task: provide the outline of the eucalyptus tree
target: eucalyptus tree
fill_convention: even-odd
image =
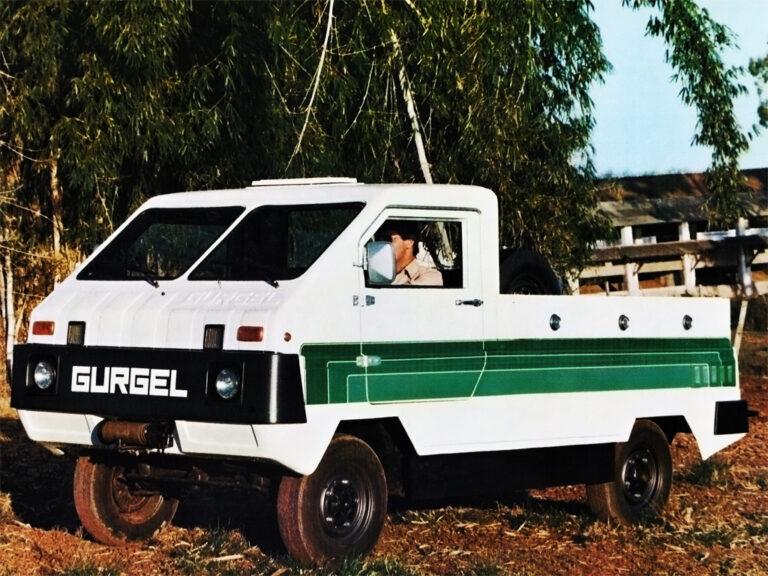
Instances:
[[[757,111],[760,123],[764,127],[768,127],[768,95],[765,94],[766,87],[768,87],[768,54],[762,58],[755,58],[750,61],[749,66],[749,71],[754,78],[757,86],[758,94],[763,98]]]
[[[684,103],[696,108],[698,121],[693,143],[712,148],[712,162],[705,176],[709,191],[708,205],[711,223],[717,227],[732,225],[744,210],[739,196],[747,187],[739,171],[739,156],[748,149],[748,138],[740,128],[734,112],[734,99],[747,91],[739,81],[740,71],[736,68],[726,66],[721,57],[722,48],[734,45],[734,35],[728,28],[712,20],[707,11],[691,0],[622,0],[624,4],[634,9],[649,8],[655,10],[647,25],[647,32],[651,35],[663,38],[668,47],[666,58],[676,71],[674,78],[681,85],[680,96]]]
[[[344,172],[369,181],[416,181],[424,178],[416,144],[422,134],[433,180],[441,182],[475,183],[493,188],[500,196],[504,240],[510,244],[536,247],[566,266],[585,261],[589,242],[605,233],[604,220],[599,216],[592,181],[595,174],[589,154],[589,136],[593,123],[588,89],[609,67],[601,52],[599,31],[589,16],[588,4],[554,1],[528,2],[364,2],[275,4],[269,32],[276,47],[266,67],[273,81],[272,132],[274,171],[282,170],[286,156],[293,158],[285,174]],[[318,58],[326,59],[313,107],[308,109]],[[419,122],[416,130],[407,112],[405,84],[410,90]],[[332,33],[325,52],[322,48],[331,7],[334,11]],[[295,143],[300,132],[304,143],[297,152]]]
[[[67,242],[88,244],[101,239],[146,197],[189,186],[210,186],[232,171],[243,178],[242,157],[232,153],[244,140],[254,149],[258,140],[247,132],[258,119],[263,90],[255,90],[261,80],[244,55],[259,54],[263,35],[255,33],[266,6],[256,3],[194,3],[172,0],[161,2],[0,2],[0,70],[7,87],[0,96],[0,132],[18,143],[13,152],[9,145],[2,151],[5,167],[15,155],[25,167],[41,173],[41,179],[24,187],[37,195],[43,212],[57,222],[50,236],[67,231]]]
[[[259,139],[249,129],[261,125],[259,114],[248,115],[260,107],[259,77],[240,52],[257,55],[264,35],[256,33],[266,6],[257,3],[197,4],[175,0],[147,3],[16,1],[0,0],[0,251],[2,255],[3,319],[10,344],[21,326],[12,316],[22,319],[25,294],[40,298],[91,246],[100,241],[146,197],[187,187],[205,187],[240,176],[248,169],[243,159],[258,148]]]
[[[303,0],[291,2],[145,2],[0,0],[0,177],[4,256],[11,255],[15,269],[42,279],[55,278],[59,251],[80,253],[105,237],[143,199],[164,191],[245,184],[252,178],[341,174],[367,181],[423,181],[474,183],[492,188],[499,194],[504,243],[536,248],[565,269],[585,263],[592,241],[606,234],[606,223],[597,210],[590,138],[594,122],[589,88],[609,70],[589,1],[528,0]],[[648,32],[664,39],[686,103],[695,107],[700,117],[693,143],[713,147],[713,164],[709,172],[713,221],[729,221],[739,214],[737,157],[747,144],[733,117],[732,99],[744,89],[718,56],[734,39],[691,0],[621,0],[631,9],[650,11]]]
[[[501,199],[503,240],[510,245],[536,247],[565,269],[584,264],[594,239],[607,235],[606,223],[597,211],[590,137],[594,121],[589,89],[610,68],[601,49],[600,33],[591,18],[591,2],[477,0],[472,2],[386,2],[371,0],[356,2],[308,0],[304,2],[275,4],[268,28],[274,46],[265,65],[272,83],[270,173],[294,175],[342,172],[370,180],[421,180],[424,176],[422,155],[430,162],[429,178],[442,182],[478,183],[494,189]],[[648,33],[663,38],[683,103],[696,108],[699,122],[691,143],[712,148],[712,163],[708,172],[710,217],[714,225],[732,224],[741,213],[739,197],[744,182],[738,170],[738,157],[748,146],[733,113],[733,99],[744,91],[736,71],[725,66],[719,52],[734,42],[733,35],[691,0],[621,0],[630,9],[649,11]],[[412,103],[417,119],[415,129],[410,107]]]

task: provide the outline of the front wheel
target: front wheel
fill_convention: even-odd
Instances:
[[[628,441],[616,445],[613,481],[587,486],[587,495],[591,509],[600,520],[619,524],[635,524],[643,519],[658,516],[668,499],[672,480],[672,462],[669,444],[663,431],[654,423],[648,420],[640,420],[635,425]]]
[[[178,507],[178,499],[169,498],[157,492],[146,491],[131,483],[125,478],[125,468],[120,464],[98,461],[89,456],[82,456],[77,460],[74,477],[74,502],[79,517],[84,527],[95,539],[104,544],[120,546],[128,543],[147,539],[172,520]]]
[[[278,492],[277,511],[280,534],[289,553],[302,564],[310,566],[336,562],[348,557],[364,555],[375,545],[385,520],[387,504],[387,491],[385,475],[376,453],[362,440],[349,435],[336,435],[317,468],[312,474],[300,478],[285,476],[281,481]]]

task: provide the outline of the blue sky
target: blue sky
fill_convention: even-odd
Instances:
[[[701,172],[708,167],[711,155],[710,149],[693,146],[691,142],[696,129],[696,115],[694,110],[683,105],[678,98],[679,87],[671,79],[674,70],[664,60],[665,45],[662,39],[645,37],[645,26],[651,13],[648,9],[636,12],[622,5],[621,0],[595,0],[594,19],[600,27],[606,55],[614,67],[603,85],[597,85],[592,89],[597,124],[593,136],[596,167],[599,175],[626,176],[680,172]],[[768,0],[700,0],[699,4],[708,10],[714,19],[726,25],[736,34],[739,48],[723,54],[727,64],[747,66],[749,59],[768,54]],[[747,74],[742,80],[751,93],[737,102],[737,114],[743,129],[749,129],[756,123],[758,99],[753,78]],[[750,151],[741,158],[741,168],[768,168],[768,129],[764,129],[752,142]]]

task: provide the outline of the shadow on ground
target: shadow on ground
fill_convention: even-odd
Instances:
[[[0,422],[0,490],[10,496],[14,513],[19,521],[39,528],[50,529],[56,527],[71,531],[76,530],[79,526],[72,498],[72,480],[74,469],[74,457],[68,455],[57,456],[27,437],[19,420],[10,418],[2,418]]]
[[[10,496],[13,512],[19,521],[41,529],[59,528],[74,534],[81,528],[73,502],[73,476],[78,450],[72,449],[61,455],[57,455],[27,438],[19,419],[3,417],[0,421],[0,491]],[[213,530],[238,530],[252,543],[268,554],[284,554],[277,525],[274,496],[240,488],[203,487],[185,490],[181,495],[179,508],[173,523],[178,527],[191,529],[198,527]],[[423,512],[446,507],[468,507],[480,510],[496,508],[500,505],[520,506],[532,513],[588,515],[588,506],[583,502],[532,498],[524,491],[504,490],[485,482],[478,482],[478,476],[470,474],[465,477],[453,478],[448,491],[444,485],[436,498],[423,497],[437,487],[434,482],[427,482],[420,497],[415,500],[392,499],[389,510],[396,515],[410,510]]]
[[[73,477],[78,451],[74,448],[58,456],[27,437],[19,420],[14,418],[1,418],[0,423],[0,491],[10,497],[13,512],[18,521],[42,529],[62,529],[73,534],[81,528],[73,500]],[[230,529],[240,530],[251,542],[265,551],[282,552],[273,503],[270,497],[250,490],[222,488],[188,489],[182,494],[174,525],[185,528]]]

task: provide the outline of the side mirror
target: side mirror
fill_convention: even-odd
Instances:
[[[373,285],[384,285],[393,283],[396,273],[396,267],[394,250],[391,243],[378,241],[369,243],[366,247],[366,258],[369,282]]]

